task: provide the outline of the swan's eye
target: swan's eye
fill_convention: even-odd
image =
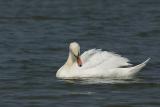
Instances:
[[[73,55],[77,58],[79,57],[74,54]]]

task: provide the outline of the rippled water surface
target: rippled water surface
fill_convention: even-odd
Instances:
[[[0,106],[3,107],[159,107],[160,105],[160,26],[160,0],[1,0],[0,3]],[[151,57],[151,60],[148,64],[135,78],[126,80],[110,79],[99,79],[69,80],[60,80],[55,77],[56,72],[64,63],[68,54],[68,46],[71,41],[76,41],[80,43],[82,51],[83,52],[88,49],[95,48],[101,48],[108,51],[113,51],[130,59],[133,64],[137,64],[145,60],[146,58]]]

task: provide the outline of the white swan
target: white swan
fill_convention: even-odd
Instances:
[[[133,64],[127,63],[130,61],[126,58],[122,57],[119,55],[110,52],[104,51],[99,50],[101,49],[93,49],[86,51],[80,56],[80,47],[78,43],[76,42],[72,42],[69,47],[69,56],[66,63],[57,71],[56,76],[58,78],[68,79],[83,78],[98,77],[102,77],[121,78],[126,78],[131,77],[134,75],[144,67],[150,59],[148,59],[144,62],[140,64],[135,66],[130,66]]]

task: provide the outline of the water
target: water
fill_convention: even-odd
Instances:
[[[120,0],[122,1],[114,0],[82,0],[1,0],[0,3],[0,78],[0,106],[7,107],[76,107],[154,107],[160,107],[160,60],[159,62],[160,54],[160,0]],[[128,80],[100,79],[72,80],[60,80],[55,77],[56,72],[64,63],[68,54],[68,46],[71,41],[76,41],[80,43],[82,51],[93,48],[101,48],[104,50],[113,51],[130,59],[135,64],[140,63],[149,57],[151,57],[151,61],[149,63],[135,78]]]

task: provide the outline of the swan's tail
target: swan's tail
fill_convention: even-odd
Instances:
[[[121,78],[128,78],[132,77],[137,73],[143,68],[145,67],[148,62],[149,62],[150,58],[147,59],[147,60],[140,64],[132,67],[123,68],[119,68],[113,69],[111,70],[112,74],[111,72],[112,75],[110,76]]]
[[[140,64],[133,67],[131,67],[130,72],[132,72],[132,74],[135,74],[143,68],[145,67],[148,62],[149,62],[150,58],[147,59],[147,60]]]

